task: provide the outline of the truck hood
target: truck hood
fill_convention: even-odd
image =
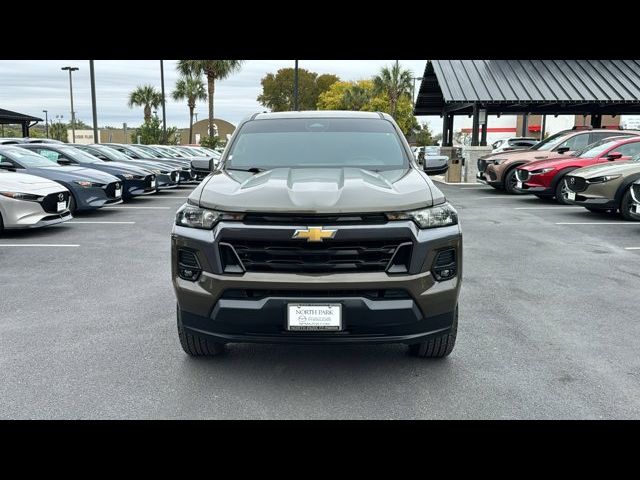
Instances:
[[[190,200],[205,208],[240,212],[251,211],[256,212],[337,213],[374,212],[419,209],[433,204],[433,197],[428,176],[415,168],[378,172],[354,168],[277,168],[256,174],[241,171],[219,170],[190,195]]]
[[[586,178],[590,178],[598,176],[617,174],[627,175],[640,172],[640,161],[630,161],[622,162],[619,161],[602,164],[594,165],[570,172],[572,176],[578,176]]]

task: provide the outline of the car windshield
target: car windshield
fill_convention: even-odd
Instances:
[[[157,150],[161,153],[165,154],[165,156],[173,157],[174,158],[178,158],[184,156],[181,152],[177,151],[173,148],[167,147],[161,146],[163,147],[156,147]]]
[[[161,158],[160,155],[149,149],[143,148],[140,146],[127,146],[126,148],[130,150],[139,156],[143,158]]]
[[[103,163],[103,161],[91,155],[76,148],[72,147],[59,147],[59,151],[70,158],[80,163],[89,163],[96,164]]]
[[[398,135],[390,122],[382,119],[316,118],[300,118],[298,119],[274,119],[249,121],[242,126],[225,161],[225,168],[246,169],[252,168],[269,169],[281,167],[352,167],[373,170],[388,170],[409,168],[409,161]]]
[[[565,131],[562,131],[550,136],[538,143],[530,148],[534,150],[548,151],[552,150],[561,143],[569,132]]]
[[[174,149],[180,152],[183,156],[194,157],[198,156],[198,154],[190,149],[188,148],[178,147],[174,147]]]
[[[612,147],[620,141],[620,137],[618,137],[614,140],[608,139],[604,139],[593,143],[587,146],[583,149],[576,152],[575,151],[573,155],[577,157],[586,158],[596,158],[600,157],[603,153]]]
[[[103,154],[108,158],[115,161],[120,160],[129,161],[133,159],[125,154],[117,150],[107,147],[99,145],[91,145],[90,148],[95,150]]]
[[[14,148],[12,149],[6,149],[2,150],[1,154],[6,154],[10,158],[26,168],[55,167],[59,166],[57,163],[43,156],[29,150],[20,148]]]

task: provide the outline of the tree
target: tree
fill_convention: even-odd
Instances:
[[[175,89],[172,94],[173,99],[177,101],[186,99],[189,110],[189,144],[193,143],[193,118],[197,100],[207,100],[207,93],[203,82],[200,76],[188,75],[183,75],[182,78],[178,79],[175,86]]]
[[[150,120],[144,123],[137,129],[131,132],[131,139],[132,143],[138,143],[138,135],[140,138],[140,143],[145,145],[152,144],[162,144],[163,132],[160,120],[157,116],[152,116]],[[176,126],[167,128],[167,144],[179,144],[178,131]]]
[[[192,75],[199,76],[204,74],[207,79],[208,113],[208,129],[209,135],[212,135],[214,130],[214,104],[215,84],[216,80],[223,80],[239,70],[242,66],[243,60],[178,60],[177,70],[184,75]]]
[[[138,87],[130,93],[128,104],[130,108],[137,106],[142,106],[144,110],[144,122],[146,123],[151,120],[152,108],[158,108],[162,103],[162,94],[156,90],[152,85],[143,85]]]
[[[318,110],[339,110],[344,109],[343,98],[346,92],[353,84],[353,82],[337,81],[330,86],[327,90],[319,94],[316,106]]]
[[[343,107],[348,110],[352,110],[356,111],[367,110],[369,105],[370,105],[374,94],[371,81],[363,80],[350,86],[344,93],[342,100]]]
[[[410,97],[413,85],[412,74],[409,70],[402,70],[400,65],[397,63],[390,67],[383,67],[378,75],[374,76],[373,81],[375,95],[385,95],[389,101],[390,107],[389,113],[397,120],[396,115],[399,101],[404,97]]]
[[[68,124],[59,122],[61,123],[56,122],[51,124],[49,128],[49,133],[51,138],[57,140],[67,143],[68,141]]]
[[[282,68],[276,74],[270,73],[261,79],[263,91],[257,98],[258,102],[272,111],[289,111],[294,109],[294,68]],[[328,74],[319,75],[304,69],[298,69],[298,110],[316,110],[319,96],[326,91],[340,79],[336,75]]]
[[[415,139],[416,145],[421,146],[433,145],[437,145],[437,143],[428,124],[426,123],[422,125],[418,125],[415,131]]]

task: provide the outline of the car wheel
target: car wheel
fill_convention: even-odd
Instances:
[[[183,326],[180,315],[180,310],[177,306],[177,326],[180,343],[184,352],[191,356],[216,356],[222,354],[224,351],[224,344],[213,342],[206,338],[194,335],[186,331]]]
[[[567,200],[568,193],[568,189],[564,180],[564,177],[561,177],[557,184],[555,188],[555,198],[557,202],[563,205],[569,205],[569,202]]]
[[[622,217],[626,220],[631,221],[637,221],[631,214],[631,209],[633,204],[631,196],[631,192],[628,188],[623,197],[620,206],[620,213]]]
[[[517,181],[516,174],[516,168],[514,167],[507,172],[505,176],[504,184],[506,192],[510,194],[519,195],[527,194],[525,192],[521,192],[516,190]]]
[[[77,207],[75,199],[73,195],[74,194],[71,194],[69,200],[69,210],[72,215],[73,215],[76,213]]]
[[[448,356],[454,348],[457,335],[458,317],[458,308],[456,304],[453,323],[450,331],[446,334],[434,337],[424,342],[409,345],[409,351],[410,355],[425,358],[442,358]]]

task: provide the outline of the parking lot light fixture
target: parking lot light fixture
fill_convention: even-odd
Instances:
[[[69,72],[70,96],[71,110],[71,116],[72,138],[72,142],[75,143],[75,115],[73,103],[73,95],[72,76],[72,72],[80,69],[77,67],[66,66],[61,68],[61,70]]]

